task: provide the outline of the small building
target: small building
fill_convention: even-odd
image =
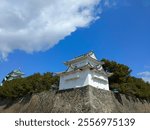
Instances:
[[[17,69],[15,70],[14,70],[5,76],[5,77],[2,81],[1,85],[0,86],[2,86],[4,82],[16,79],[21,78],[24,76],[24,73],[22,72],[18,69]]]
[[[110,73],[105,72],[102,66],[104,63],[100,61],[98,61],[94,53],[92,52],[88,52],[90,53],[85,54],[68,61],[64,63],[69,68],[64,72],[62,72],[58,74],[60,77],[59,91],[60,90],[64,90],[68,89],[75,88],[83,87],[89,85],[95,87],[99,89],[109,90],[109,87],[108,76],[110,76]]]

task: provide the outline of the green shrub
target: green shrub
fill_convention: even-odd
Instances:
[[[5,98],[17,98],[22,97],[28,94],[36,93],[41,92],[47,90],[49,90],[53,84],[58,85],[59,80],[58,76],[54,76],[53,73],[46,73],[42,75],[39,73],[37,73],[33,75],[25,78],[16,79],[14,80],[5,82],[3,86],[1,87],[0,88],[0,97]]]
[[[142,80],[142,79],[131,76],[131,70],[128,66],[121,64],[118,63],[114,61],[110,61],[106,59],[101,60],[106,63],[103,66],[106,72],[107,71],[112,73],[114,74],[110,77],[109,78],[110,88],[111,90],[116,89],[117,89],[121,92],[120,93],[126,94],[131,96],[135,96],[139,98],[148,99],[150,99],[150,85],[149,83]]]

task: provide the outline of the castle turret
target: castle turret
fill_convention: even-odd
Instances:
[[[9,81],[15,79],[22,78],[24,74],[24,73],[19,70],[15,69],[17,70],[14,70],[5,76],[5,77],[0,85],[1,86],[2,86],[4,82]]]
[[[62,90],[68,89],[75,88],[83,87],[89,85],[95,87],[99,89],[109,90],[109,85],[108,78],[109,74],[106,72],[104,70],[102,66],[104,63],[100,61],[98,61],[94,53],[93,52],[89,52],[89,53],[76,57],[75,58],[64,63],[68,68],[66,71],[58,74],[60,76],[60,80],[59,89]]]

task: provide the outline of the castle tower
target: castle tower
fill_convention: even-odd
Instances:
[[[103,64],[103,62],[97,60],[97,59],[94,53],[92,52],[88,52],[90,53],[85,54],[68,61],[64,63],[68,68],[66,71],[58,74],[60,77],[59,91],[60,90],[64,90],[68,89],[75,88],[83,87],[89,85],[95,87],[99,89],[109,90],[109,85],[108,78],[109,74],[105,72],[102,66]]]
[[[22,78],[24,74],[24,73],[19,70],[20,69],[17,70],[18,69],[14,70],[5,76],[5,77],[0,85],[1,86],[2,86],[4,82],[9,81],[20,78]]]

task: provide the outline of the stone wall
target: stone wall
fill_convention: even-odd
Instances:
[[[150,112],[150,103],[144,100],[140,100],[137,98],[132,97],[120,94],[115,94],[111,91],[99,90],[93,87],[87,86],[88,87],[84,87],[76,89],[72,89],[64,91],[60,91],[52,90],[32,95],[29,96],[29,95],[21,99],[16,100],[18,101],[4,100],[0,99],[0,112],[24,113],[42,113],[40,112],[49,113],[57,113],[59,112],[64,113],[64,112],[68,113],[79,112],[77,113],[90,112],[116,112],[114,113],[123,112]]]

